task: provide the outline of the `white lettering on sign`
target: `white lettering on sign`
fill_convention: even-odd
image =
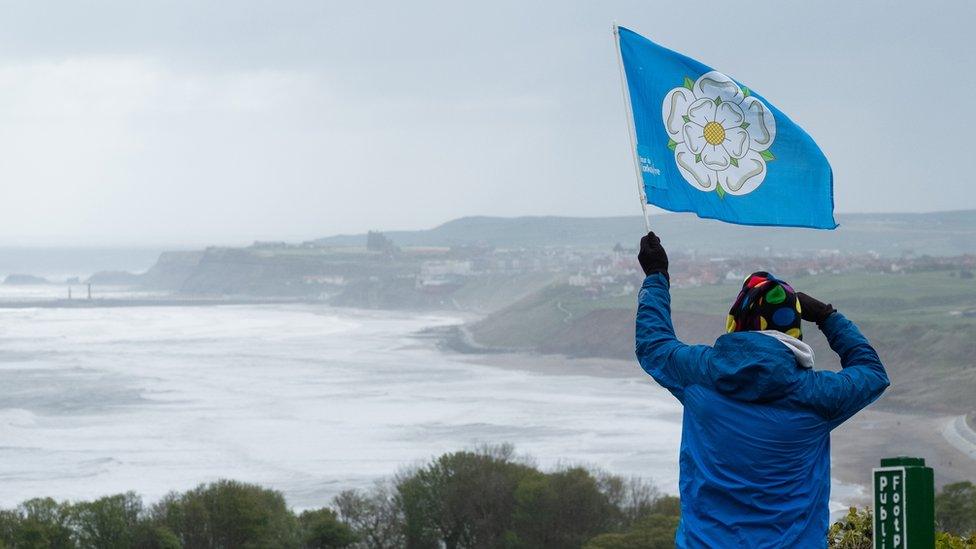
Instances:
[[[906,542],[905,534],[904,483],[905,469],[900,467],[874,469],[874,485],[875,527],[874,548],[879,549],[904,549]]]

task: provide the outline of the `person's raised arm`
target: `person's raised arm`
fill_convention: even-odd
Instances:
[[[839,355],[843,370],[839,372],[825,371],[814,372],[808,387],[810,400],[816,409],[836,427],[878,398],[890,384],[884,367],[877,353],[854,323],[829,306],[799,291],[797,295],[800,302],[802,319],[817,323],[834,351]]]
[[[690,384],[703,381],[706,377],[705,363],[709,346],[689,346],[682,343],[676,338],[671,319],[668,265],[667,255],[657,236],[652,232],[642,238],[638,259],[646,276],[638,297],[638,306],[636,318],[636,355],[641,367],[661,385],[673,393],[679,400],[683,399],[684,388]]]

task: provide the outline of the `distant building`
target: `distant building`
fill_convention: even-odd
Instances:
[[[421,264],[421,276],[469,276],[473,274],[473,263],[469,260],[439,260],[435,261],[426,261]]]
[[[590,278],[581,274],[575,274],[577,275],[570,276],[568,280],[568,285],[576,287],[584,287],[590,285]]]
[[[394,253],[399,251],[398,247],[387,237],[383,233],[374,231],[369,231],[367,235],[367,241],[366,246],[368,251],[387,253]]]
[[[725,280],[731,282],[742,282],[745,278],[745,274],[740,273],[735,271],[729,270],[725,276]]]
[[[289,244],[283,241],[254,241],[251,247],[255,249],[281,249],[290,248]]]
[[[416,277],[415,285],[417,289],[429,292],[449,292],[460,287],[464,283],[464,279],[475,274],[473,270],[473,262],[469,260],[434,260],[421,263],[421,274]]]
[[[303,277],[303,282],[306,284],[315,284],[339,286],[344,286],[348,283],[344,276],[336,275],[307,275]]]

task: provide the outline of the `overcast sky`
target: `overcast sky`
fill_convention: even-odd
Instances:
[[[0,244],[106,244],[189,245],[248,242],[255,239],[299,239],[371,229],[424,228],[463,215],[631,215],[639,212],[610,28],[612,20],[729,74],[760,93],[805,128],[823,148],[834,168],[838,212],[921,211],[976,208],[972,161],[976,131],[976,58],[971,40],[976,2],[689,2],[363,1],[109,1],[45,2],[0,2]]]

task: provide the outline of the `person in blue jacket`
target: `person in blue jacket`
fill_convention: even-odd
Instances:
[[[640,291],[636,323],[636,354],[641,367],[683,404],[683,425],[680,452],[680,479],[681,521],[675,537],[678,548],[824,548],[829,525],[830,461],[830,431],[878,398],[890,383],[878,355],[855,325],[832,307],[794,289],[764,271],[749,276],[730,311],[726,332],[712,345],[687,345],[676,339],[671,318],[667,254],[653,231],[642,239],[638,258],[646,277]],[[841,361],[843,371],[814,370],[812,349],[802,341],[801,319],[816,323]]]

